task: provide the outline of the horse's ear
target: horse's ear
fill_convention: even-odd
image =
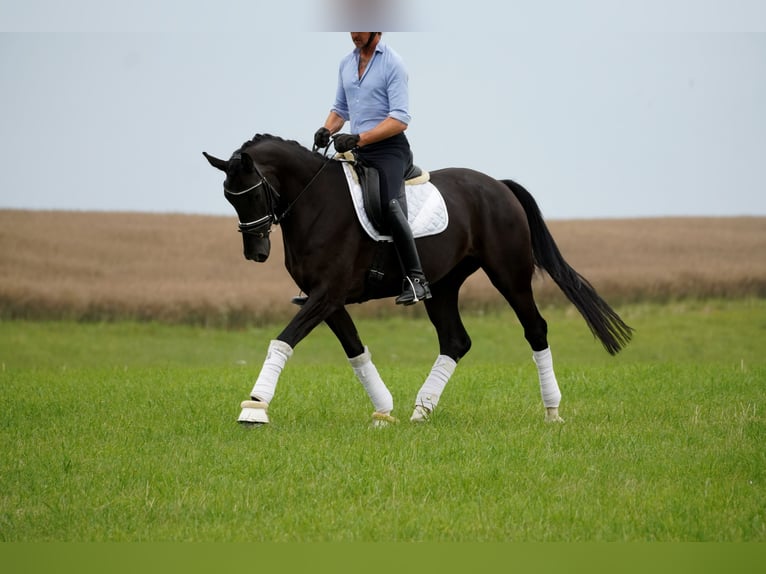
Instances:
[[[205,152],[203,152],[204,157],[207,159],[210,165],[224,172],[228,172],[229,162],[215,157],[210,155]]]

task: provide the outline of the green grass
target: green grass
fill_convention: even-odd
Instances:
[[[401,424],[385,429],[369,428],[370,404],[328,329],[321,327],[299,346],[283,374],[270,411],[272,426],[242,429],[234,421],[260,367],[268,342],[282,327],[229,331],[149,324],[0,323],[0,541],[766,541],[766,419],[764,415],[766,300],[634,305],[619,310],[626,321],[637,329],[634,342],[618,357],[610,357],[590,335],[582,320],[569,309],[545,309],[557,374],[564,395],[561,411],[565,425],[545,425],[531,353],[512,314],[464,317],[475,345],[453,376],[431,425],[408,424],[411,403],[439,350],[429,322],[392,312],[392,319],[358,320],[358,328],[394,398]]]

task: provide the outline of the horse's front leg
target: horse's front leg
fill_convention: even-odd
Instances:
[[[306,303],[275,340],[271,341],[261,370],[250,394],[250,399],[242,402],[238,422],[248,424],[264,424],[269,423],[268,406],[273,399],[278,381],[282,371],[293,352],[294,347],[320,323],[337,310],[338,304],[334,305],[328,299],[318,294],[314,297],[309,297]]]
[[[367,347],[362,344],[352,319],[345,308],[341,308],[330,315],[325,321],[342,345],[351,366],[357,378],[364,388],[373,404],[374,410],[372,417],[373,426],[385,426],[397,420],[391,415],[393,408],[393,397],[385,384],[372,360],[372,356]]]

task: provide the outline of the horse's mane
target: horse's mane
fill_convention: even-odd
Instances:
[[[296,147],[303,153],[307,152],[321,157],[320,152],[313,152],[295,140],[289,140],[270,134],[260,134],[256,133],[253,138],[244,142],[238,151],[241,152],[250,147],[266,141],[271,141]]]

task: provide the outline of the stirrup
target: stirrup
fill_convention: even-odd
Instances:
[[[419,301],[431,298],[430,288],[428,282],[417,277],[413,280],[409,276],[405,276],[402,294],[395,299],[396,304],[411,305],[416,303]],[[419,288],[420,293],[417,292]]]

